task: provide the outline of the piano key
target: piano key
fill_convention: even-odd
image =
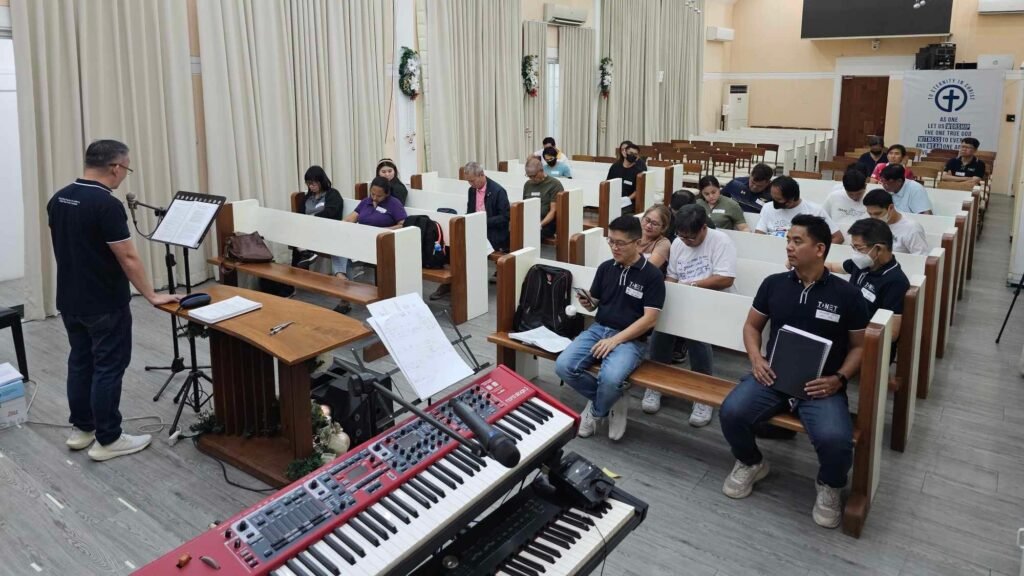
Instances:
[[[540,542],[535,539],[529,545],[529,547],[534,548],[550,556],[557,558],[561,558],[561,552],[558,550]]]
[[[464,446],[460,444],[455,451],[459,453],[472,461],[482,468],[483,467],[487,466],[487,462],[483,458],[472,453],[469,449]]]
[[[558,518],[566,524],[577,530],[584,531],[589,530],[589,525],[582,522],[564,514]]]
[[[366,512],[374,520],[392,533],[397,535],[398,531],[392,522],[384,517],[376,508],[375,506],[367,509]]]
[[[515,561],[536,571],[541,573],[545,573],[546,569],[543,564],[523,555],[521,550],[521,553],[515,557]]]
[[[474,476],[479,469],[464,462],[454,455],[454,453],[450,453],[442,459],[447,463],[469,477]]]
[[[351,562],[339,555],[335,549],[327,544],[328,540],[335,541],[338,539],[330,537],[328,533],[324,538],[319,541],[312,544],[308,550],[324,567],[333,572],[332,568],[339,570],[335,575],[340,574],[343,569],[347,572],[355,562],[354,557]]]
[[[402,497],[401,499],[395,490],[386,497],[402,508],[403,511],[409,515],[414,518],[418,516],[418,512],[412,507]]]
[[[572,518],[578,522],[592,526],[594,525],[594,521],[587,516],[583,511],[574,508],[563,512],[563,515]]]
[[[518,444],[518,442],[523,440],[523,436],[516,432],[506,425],[501,421],[498,421],[493,424],[493,426],[506,433],[510,437],[512,438],[514,442]]]
[[[399,487],[400,490],[419,504],[424,508],[430,508],[430,501],[426,498],[418,493],[411,485],[411,482],[407,482]]]
[[[338,527],[332,532],[339,540],[341,542],[354,552],[360,557],[366,556],[366,551],[341,528],[343,527]]]
[[[535,426],[527,420],[521,417],[514,410],[506,414],[504,419],[520,428],[524,433],[529,434],[536,430]]]
[[[337,537],[332,534],[326,534],[322,541],[328,546],[339,556],[351,565],[356,565],[356,557],[354,553],[344,546],[342,542]]]
[[[455,481],[460,485],[466,483],[462,476],[455,471],[445,462],[437,461],[434,465],[434,467],[444,473]]]
[[[556,520],[550,527],[557,529],[574,538],[578,540],[582,537],[579,531],[567,525],[560,520]]]
[[[509,566],[507,562],[502,568],[502,571],[499,571],[498,574],[502,574],[510,576],[529,576],[529,575],[516,569],[515,567]]]
[[[575,542],[579,539],[567,533],[554,526],[549,526],[545,529],[545,533],[549,535],[557,538],[571,545],[576,543]]]
[[[542,532],[537,535],[537,537],[566,550],[569,550],[571,547],[569,543],[555,537],[546,532]]]
[[[550,418],[554,417],[554,413],[547,407],[543,400],[536,397],[532,397],[526,402],[541,412],[546,416]]]
[[[564,553],[557,564],[557,568],[553,574],[576,574],[590,559],[599,558],[607,553],[606,543],[626,525],[636,512],[632,506],[616,500],[609,499],[602,508],[604,512],[603,516],[595,521],[594,529],[581,533],[581,538]]]
[[[520,551],[517,557],[522,560],[528,560],[543,568],[542,572],[550,575],[557,574],[561,572],[558,567],[554,558],[546,555],[543,557],[539,556],[533,551],[527,548]]]
[[[296,555],[296,559],[311,573],[315,576],[330,576],[329,572],[320,565],[306,550]]]
[[[519,409],[523,414],[529,417],[539,424],[543,424],[548,418],[528,402],[521,404]]]
[[[359,533],[347,524],[340,527],[343,533],[360,548],[364,551],[364,555],[357,559],[356,567],[361,568],[370,573],[376,573],[386,567],[389,562],[376,547]]]
[[[352,528],[370,544],[374,547],[378,547],[380,543],[379,539],[373,534],[371,529],[364,524],[358,516],[357,516],[350,519],[347,525]]]
[[[505,569],[514,569],[528,576],[540,576],[539,571],[519,562],[518,560],[510,559],[505,564]]]
[[[298,576],[286,566],[282,566],[277,569],[271,572],[271,576]]]
[[[427,471],[439,481],[448,486],[451,490],[455,490],[457,486],[455,482],[446,475],[442,473],[436,464],[428,468]]]
[[[298,576],[314,576],[307,570],[306,570],[296,558],[291,558],[286,561],[286,566],[293,572]]]
[[[340,566],[335,564],[334,559],[330,558],[318,548],[318,542],[305,549],[307,553],[329,572],[335,576],[340,576]]]
[[[380,499],[379,504],[384,507],[402,522],[407,525],[410,524],[410,517],[397,505],[392,502],[388,496]]]
[[[427,478],[426,475],[421,474],[421,475],[410,480],[410,482],[418,483],[428,489],[427,491],[433,491],[437,496],[444,497],[446,493],[432,481]],[[427,467],[428,472],[432,469]]]

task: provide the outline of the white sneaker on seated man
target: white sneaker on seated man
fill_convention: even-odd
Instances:
[[[665,286],[663,273],[640,254],[638,242],[642,234],[639,220],[631,216],[621,216],[609,223],[608,240],[613,258],[604,262],[598,267],[589,293],[582,291],[578,294],[579,303],[588,310],[597,310],[596,320],[563,351],[556,360],[556,374],[589,401],[582,412],[578,435],[583,438],[593,435],[600,420],[609,417],[608,437],[614,441],[621,439],[626,428],[629,397],[624,394],[628,377],[646,357],[647,339],[656,323],[665,299]],[[587,370],[600,359],[602,365],[596,377]]]

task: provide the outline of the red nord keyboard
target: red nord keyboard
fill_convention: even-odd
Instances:
[[[156,576],[233,575],[318,576],[376,574],[406,574],[415,568],[573,438],[578,422],[577,414],[502,365],[485,376],[424,410],[466,438],[474,437],[453,412],[450,402],[458,398],[515,441],[521,456],[518,466],[508,469],[487,456],[478,456],[415,416],[357,447],[269,497],[139,569],[135,574]]]

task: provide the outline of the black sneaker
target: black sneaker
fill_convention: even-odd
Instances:
[[[318,254],[312,252],[308,252],[296,263],[296,267],[303,268],[301,269],[309,270],[311,266],[318,258]]]
[[[339,304],[335,306],[333,310],[338,313],[343,314],[348,314],[352,310],[351,304],[346,301],[342,300]]]

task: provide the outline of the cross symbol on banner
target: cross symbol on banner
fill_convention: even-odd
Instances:
[[[948,113],[960,110],[966,105],[968,99],[966,92],[962,87],[951,85],[943,88],[937,92],[934,98],[935,103],[942,112]]]

